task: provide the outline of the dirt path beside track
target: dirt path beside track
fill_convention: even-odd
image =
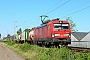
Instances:
[[[0,60],[26,60],[24,59],[17,54],[12,50],[7,47],[3,44],[0,43]]]

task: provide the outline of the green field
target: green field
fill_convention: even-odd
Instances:
[[[44,47],[40,47],[36,45],[31,45],[27,43],[21,44],[17,44],[11,41],[7,41],[9,42],[5,42],[5,43],[8,47],[12,49],[19,54],[19,55],[27,60],[90,60],[90,51],[89,53],[81,52],[75,52],[65,47],[60,48],[60,49],[55,47],[49,48]]]

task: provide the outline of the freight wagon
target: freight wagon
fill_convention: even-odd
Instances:
[[[29,32],[30,34],[30,28],[29,30],[28,28],[24,30],[19,36],[19,42],[21,42],[22,43],[28,41],[26,42],[31,42],[30,36]]]

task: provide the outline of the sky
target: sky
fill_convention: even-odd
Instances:
[[[90,30],[90,26],[89,28],[90,24],[90,0],[0,0],[0,33],[2,34],[2,38],[3,37],[7,36],[8,32],[10,35],[13,35],[15,30],[16,32],[20,27],[23,31],[26,28],[30,28],[30,29],[34,27],[39,26],[41,23],[40,16],[43,15],[47,15],[48,17],[47,16],[46,20],[49,19],[51,20],[56,18],[60,18],[62,20],[66,20],[67,17],[70,17],[76,25],[76,29],[77,28],[79,32],[89,32]],[[15,28],[13,27],[18,26]]]

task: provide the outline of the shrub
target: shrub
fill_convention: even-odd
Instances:
[[[7,41],[6,44],[11,46],[15,44],[15,42],[11,41]]]
[[[24,58],[30,60],[28,59],[33,60],[89,60],[90,58],[90,53],[80,52],[76,52],[71,50],[66,47],[61,47],[60,49],[55,47],[48,48],[44,47],[40,47],[36,45],[32,45],[27,43],[21,44],[16,44],[12,41],[5,42],[8,44],[8,45],[14,47],[11,49],[15,49],[18,51],[16,52],[20,52],[21,56],[22,54]],[[16,47],[17,47],[18,48],[16,48]],[[29,52],[28,53],[28,51],[29,51]]]

